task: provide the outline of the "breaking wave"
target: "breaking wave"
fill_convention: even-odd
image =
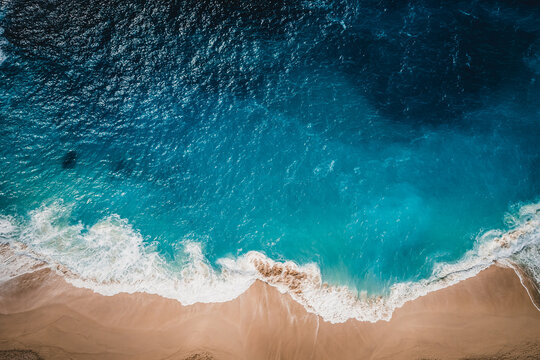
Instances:
[[[508,265],[518,264],[536,284],[540,283],[540,203],[522,206],[514,215],[507,215],[508,229],[488,231],[477,237],[474,247],[457,262],[436,264],[430,277],[417,282],[394,283],[387,296],[371,297],[345,286],[336,286],[325,283],[316,264],[299,265],[292,262],[277,262],[254,250],[236,258],[221,258],[214,267],[206,259],[200,244],[193,240],[193,236],[186,236],[182,243],[185,257],[174,261],[165,260],[126,220],[113,215],[91,226],[68,224],[69,207],[58,203],[31,211],[28,222],[6,216],[0,217],[0,255],[2,259],[0,270],[0,281],[5,281],[23,273],[46,267],[54,270],[75,286],[89,288],[103,295],[122,293],[144,292],[178,300],[185,305],[201,302],[220,302],[232,300],[248,289],[256,280],[260,280],[291,296],[308,310],[331,322],[343,322],[351,318],[363,321],[389,320],[394,310],[406,303],[430,292],[444,288],[476,275],[496,262]]]

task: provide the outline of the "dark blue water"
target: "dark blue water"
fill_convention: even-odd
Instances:
[[[276,260],[318,264],[326,281],[379,294],[395,283],[429,277],[436,263],[456,261],[472,248],[479,233],[504,226],[504,216],[522,204],[538,201],[540,194],[540,5],[534,1],[399,1],[187,0],[183,1],[13,0],[2,2],[0,53],[0,211],[23,222],[31,218],[31,212],[53,206],[70,208],[58,221],[67,226],[82,223],[83,231],[116,213],[169,263],[183,259],[185,241],[199,242],[210,263],[256,250]]]

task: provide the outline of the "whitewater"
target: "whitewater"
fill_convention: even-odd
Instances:
[[[144,244],[142,236],[123,219],[114,215],[89,226],[83,224],[67,225],[61,223],[69,213],[69,206],[58,203],[32,211],[28,222],[20,222],[6,215],[0,218],[0,241],[4,247],[0,252],[3,264],[0,268],[0,281],[4,282],[17,276],[43,268],[50,268],[75,286],[91,289],[100,294],[109,296],[124,292],[128,293],[143,292],[177,300],[184,305],[230,301],[244,292],[258,279],[289,295],[311,312],[332,323],[340,323],[352,318],[363,321],[391,320],[393,311],[407,302],[464,280],[495,264],[519,269],[518,276],[522,277],[522,271],[533,280],[535,287],[540,281],[540,203],[522,205],[516,214],[506,214],[507,230],[490,230],[478,236],[472,248],[457,262],[436,264],[430,276],[417,282],[394,283],[387,295],[369,296],[361,289],[354,289],[325,282],[316,263],[298,264],[291,261],[277,262],[256,251],[251,251],[237,258],[221,258],[213,265],[205,258],[201,244],[193,241],[188,234],[181,242],[187,256],[182,263],[168,263],[153,249]]]

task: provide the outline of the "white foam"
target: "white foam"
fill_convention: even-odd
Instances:
[[[510,231],[492,230],[478,237],[475,246],[459,262],[438,264],[429,278],[416,282],[397,283],[392,286],[388,296],[380,297],[357,296],[355,289],[324,284],[319,268],[314,264],[299,265],[292,262],[276,262],[255,250],[235,259],[225,258],[217,260],[218,270],[210,265],[193,235],[186,236],[182,241],[186,257],[175,262],[164,261],[152,247],[145,244],[141,235],[131,227],[127,221],[116,216],[110,216],[92,226],[70,225],[65,221],[70,209],[59,203],[30,212],[30,221],[18,224],[13,218],[6,217],[0,218],[0,241],[10,244],[10,251],[0,252],[3,258],[0,268],[0,280],[9,278],[47,264],[75,286],[90,288],[103,295],[111,295],[121,292],[147,292],[178,300],[185,305],[201,302],[221,302],[233,299],[246,291],[257,278],[275,287],[281,292],[289,294],[309,311],[318,314],[329,322],[343,322],[351,318],[366,321],[389,320],[394,310],[406,302],[473,276],[497,261],[514,261],[527,268],[536,281],[540,282],[540,203],[523,206],[515,217],[508,216]]]
[[[275,266],[291,269],[293,273],[263,276],[263,280],[277,287],[282,292],[287,292],[310,311],[319,314],[326,320],[332,322],[343,322],[351,318],[366,321],[389,320],[394,310],[402,306],[407,302],[429,293],[452,285],[476,275],[496,262],[520,259],[522,266],[535,269],[532,273],[536,282],[540,281],[538,276],[540,235],[540,203],[521,207],[518,217],[511,217],[512,229],[506,232],[495,230],[487,232],[477,238],[476,245],[458,262],[437,264],[429,278],[416,282],[406,282],[394,284],[391,288],[388,296],[373,298],[357,297],[356,292],[346,287],[326,286],[322,283],[321,275],[317,267],[312,265],[301,267],[291,263],[279,264],[267,259],[261,259],[266,265],[262,272],[274,273],[277,271],[267,271]],[[300,282],[294,284],[294,279],[299,277],[296,272],[302,274]],[[524,254],[536,254],[532,257],[525,257]]]
[[[253,274],[243,273],[240,260],[231,268],[224,268],[222,272],[217,272],[206,262],[199,244],[184,240],[184,247],[188,260],[183,263],[169,263],[163,260],[153,248],[145,245],[142,236],[131,227],[127,221],[116,216],[111,216],[87,228],[81,224],[69,225],[65,223],[70,208],[57,204],[48,207],[44,207],[30,213],[30,221],[21,227],[17,234],[9,239],[10,245],[23,244],[27,246],[15,249],[17,255],[29,258],[38,257],[60,273],[75,286],[92,288],[96,292],[106,295],[111,295],[121,292],[146,292],[176,299],[185,305],[197,302],[217,302],[231,300],[246,290],[254,281]],[[0,223],[2,228],[10,229],[14,227],[12,219],[4,218]],[[0,267],[2,275],[6,276],[4,267]]]
[[[0,283],[8,280],[14,277],[27,273],[33,272],[48,265],[33,256],[19,256],[18,252],[27,252],[27,247],[22,243],[18,242],[14,242],[8,245],[10,239],[12,239],[17,236],[18,228],[12,224],[14,224],[13,218],[7,217],[0,217],[0,257],[1,261],[0,272]]]

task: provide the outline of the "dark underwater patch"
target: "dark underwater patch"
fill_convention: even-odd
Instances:
[[[486,96],[502,87],[519,85],[530,81],[531,75],[523,60],[530,47],[538,37],[538,29],[531,25],[532,12],[539,16],[539,7],[524,9],[520,6],[477,2],[470,4],[462,2],[410,1],[399,6],[385,7],[386,2],[381,2],[377,11],[364,9],[372,18],[359,15],[351,20],[352,24],[338,32],[329,32],[327,41],[321,42],[321,46],[329,46],[327,50],[339,56],[339,67],[375,106],[388,116],[401,121],[416,122],[444,123],[459,119],[462,114],[482,106]],[[320,57],[327,57],[328,53],[323,52]]]
[[[77,152],[73,150],[69,150],[64,156],[62,160],[62,168],[65,169],[70,169],[74,168],[77,162]]]

